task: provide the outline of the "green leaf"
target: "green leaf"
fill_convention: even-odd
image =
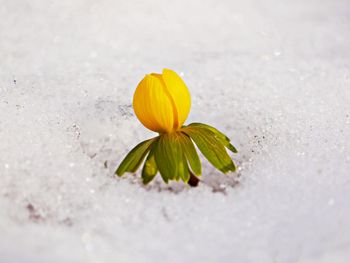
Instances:
[[[174,160],[176,155],[177,157],[178,152],[176,148],[172,147],[172,142],[169,135],[167,134],[162,134],[159,138],[157,145],[155,149],[155,158],[157,166],[162,177],[165,183],[168,183],[169,179],[171,180],[174,179],[176,171],[177,165],[176,167],[176,163]]]
[[[180,141],[182,136],[178,133],[172,133],[168,134],[162,134],[159,138],[159,140],[155,149],[155,158],[157,166],[162,177],[167,184],[169,180],[176,180],[183,179],[184,181],[189,179],[189,173],[187,163],[182,150]]]
[[[215,128],[209,125],[201,123],[192,123],[187,127],[192,127],[201,128],[209,130],[214,133],[216,138],[226,147],[231,151],[234,153],[236,153],[238,152],[236,148],[230,143],[230,139],[224,134]]]
[[[158,170],[155,159],[154,154],[155,147],[157,146],[157,142],[156,140],[153,144],[149,154],[147,158],[143,167],[142,174],[143,184],[145,184],[145,185],[152,181],[156,175],[158,171]]]
[[[221,141],[217,139],[214,132],[210,131],[211,130],[195,127],[191,127],[189,126],[181,130],[190,137],[195,142],[199,149],[212,165],[224,173],[231,171],[235,171],[235,166],[229,155],[227,153],[224,146]]]
[[[187,160],[184,153],[182,155],[182,159],[180,163],[179,162],[180,167],[179,171],[179,175],[183,182],[187,183],[189,181],[190,177],[189,166],[188,168]]]
[[[155,138],[152,139],[148,140],[147,140],[140,143],[130,151],[119,166],[115,173],[119,176],[121,176],[126,172],[135,172],[141,164],[150,149],[150,147],[155,140]]]
[[[186,134],[183,134],[181,137],[181,141],[180,139],[182,149],[184,153],[186,160],[188,160],[190,166],[193,173],[198,176],[201,175],[201,163],[199,157],[192,141]]]

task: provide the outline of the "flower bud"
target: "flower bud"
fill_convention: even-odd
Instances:
[[[190,94],[183,80],[173,71],[165,68],[161,74],[154,73],[146,75],[142,81],[138,85],[135,92],[133,100],[133,106],[136,116],[145,127],[155,132],[162,133],[170,133],[181,128],[188,116],[191,105],[191,101]]]

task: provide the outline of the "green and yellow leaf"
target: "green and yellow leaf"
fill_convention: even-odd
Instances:
[[[180,141],[182,149],[184,153],[185,157],[189,164],[193,173],[198,176],[201,175],[201,163],[198,155],[194,145],[192,141],[188,135],[184,134],[183,134]]]
[[[222,141],[218,139],[215,135],[215,133],[209,130],[198,127],[192,127],[188,126],[188,127],[182,129],[182,132],[186,134],[191,137],[191,138],[196,144],[199,149],[212,165],[224,173],[231,171],[235,171],[236,168],[231,158],[226,151]]]
[[[209,125],[201,123],[191,123],[191,124],[187,126],[190,127],[201,128],[209,130],[214,133],[216,138],[226,147],[231,151],[234,153],[236,153],[238,152],[236,148],[230,143],[230,139],[224,134],[215,128]]]
[[[130,151],[119,166],[115,173],[119,176],[121,176],[126,172],[135,172],[139,167],[143,161],[150,149],[150,147],[155,140],[157,138],[153,138],[142,142],[140,143]]]
[[[189,174],[187,163],[182,150],[180,142],[182,137],[177,133],[170,133],[168,134],[162,134],[159,138],[159,140],[155,149],[155,158],[157,166],[161,175],[163,179],[166,183],[170,180],[178,180],[182,179],[184,180],[188,180]]]
[[[158,171],[158,170],[155,159],[154,154],[155,147],[157,146],[157,142],[154,142],[151,149],[149,154],[145,162],[143,167],[142,174],[143,184],[145,184],[145,185],[152,181],[156,175]]]

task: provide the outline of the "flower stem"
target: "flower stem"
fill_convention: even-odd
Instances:
[[[197,187],[199,183],[200,180],[190,171],[189,170],[190,174],[190,178],[188,182],[188,184],[192,187]]]

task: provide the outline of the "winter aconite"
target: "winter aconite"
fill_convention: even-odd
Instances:
[[[165,68],[161,74],[147,74],[139,84],[135,92],[133,102],[133,107],[136,115],[144,126],[153,131],[159,133],[159,136],[142,142],[130,151],[118,168],[116,172],[117,176],[122,176],[126,172],[136,172],[140,165],[144,162],[142,173],[143,184],[146,184],[153,180],[158,171],[166,184],[171,180],[181,180],[191,185],[196,185],[198,182],[197,176],[201,176],[201,163],[196,150],[194,143],[211,164],[224,173],[231,171],[235,171],[235,166],[232,160],[228,154],[226,148],[235,153],[237,152],[234,146],[230,143],[230,139],[215,128],[205,124],[197,123],[193,123],[186,126],[183,125],[187,118],[190,111],[191,103],[191,97],[186,85],[180,77],[173,71]]]

